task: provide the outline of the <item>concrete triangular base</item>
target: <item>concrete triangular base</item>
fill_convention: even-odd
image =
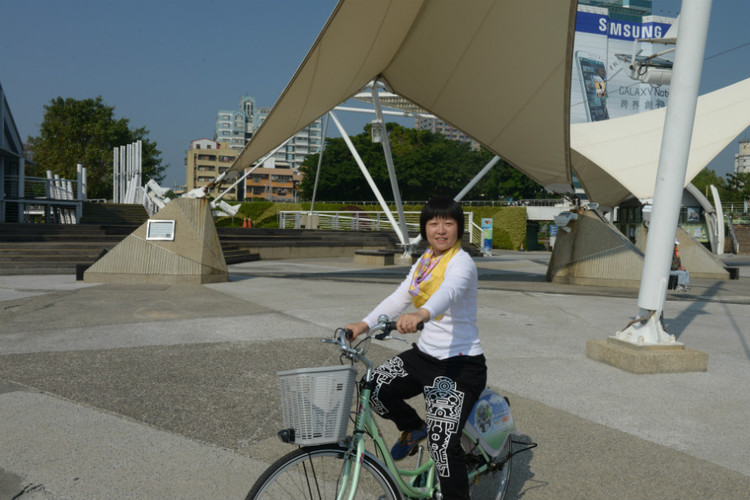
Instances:
[[[173,200],[151,219],[162,220],[170,220],[175,222],[173,241],[151,240],[147,239],[147,223],[143,224],[108,253],[89,268],[84,274],[84,282],[109,283],[144,283],[159,284],[224,282],[228,280],[227,267],[216,230],[209,202],[205,199],[178,198]]]
[[[640,284],[644,258],[643,253],[613,225],[602,219],[591,211],[578,210],[578,219],[570,223],[567,227],[570,231],[560,230],[557,236],[547,272],[547,281],[570,284],[637,288]]]
[[[683,265],[689,272],[691,278],[713,279],[720,280],[729,280],[730,276],[729,272],[723,262],[715,256],[705,247],[699,242],[695,240],[684,230],[680,226],[677,229],[676,239],[680,242],[679,248],[680,258]],[[641,224],[636,231],[636,244],[639,249],[645,253],[648,230]]]

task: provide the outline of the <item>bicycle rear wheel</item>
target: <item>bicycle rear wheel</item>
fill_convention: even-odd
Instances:
[[[475,483],[471,485],[470,491],[470,495],[473,500],[503,500],[507,492],[510,481],[512,460],[510,456],[511,450],[511,439],[508,438],[499,456],[501,460],[507,457],[507,459],[502,465],[491,471],[480,475]]]
[[[340,483],[346,449],[334,444],[322,445],[297,449],[282,457],[269,467],[260,477],[247,495],[246,500],[330,500],[335,498]],[[386,469],[371,456],[365,454],[362,464],[357,493],[354,497],[359,500],[398,500],[402,498],[398,487]]]

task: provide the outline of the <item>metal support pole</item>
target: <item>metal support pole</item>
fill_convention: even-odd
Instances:
[[[314,209],[320,172],[321,168],[323,155],[325,147],[325,141],[327,136],[327,132],[329,120],[330,116],[327,113],[324,126],[323,133],[321,148],[318,161],[311,203],[309,215],[312,216]]]
[[[83,192],[83,165],[79,162],[76,167],[76,194],[75,198],[77,202],[76,207],[76,223],[80,223],[82,216],[83,201],[84,197]]]
[[[119,148],[115,147],[113,150],[113,203],[119,203]]]
[[[26,222],[25,218],[25,214],[27,205],[22,201],[26,199],[25,188],[25,159],[22,157],[18,159],[18,186],[19,200],[21,200],[18,205],[18,217],[17,221],[20,223]],[[1,217],[0,221],[2,221]]]
[[[136,148],[137,152],[136,159],[137,165],[135,182],[136,180],[136,191],[135,189],[136,197],[136,202],[140,204],[143,202],[142,197],[142,141],[138,139]],[[141,195],[139,200],[139,195]]]
[[[403,234],[398,224],[369,173],[361,158],[353,145],[349,136],[346,131],[340,123],[333,112],[329,112],[329,115],[333,120],[354,158],[356,162],[366,179],[381,206],[393,227],[402,245],[408,245],[408,234]]]
[[[383,118],[382,111],[377,88],[377,81],[373,81],[371,89],[372,98],[377,118],[382,128],[382,144],[393,195],[398,215],[399,224],[401,231],[404,235],[408,243],[409,241],[408,230],[406,224],[401,197],[389,142],[389,138]],[[406,248],[406,253],[410,252],[413,248]]]
[[[639,312],[637,321],[623,331],[616,333],[615,338],[640,345],[679,344],[663,330],[660,320],[664,305],[671,261],[685,180],[707,34],[712,0],[683,0],[680,18],[680,32],[677,41],[669,101],[667,107],[653,200],[653,206],[648,233],[646,251],[638,300]]]
[[[435,119],[435,115],[410,111],[400,111],[382,110],[383,115],[402,117],[414,117],[430,119]],[[333,110],[364,114],[373,114],[375,111],[365,108],[360,108],[344,106],[337,106]]]
[[[235,182],[219,195],[214,200],[212,203],[217,203],[236,186],[250,175],[253,171],[262,166],[265,161],[275,155],[277,151],[287,144],[290,139],[288,139],[269,153],[258,160],[253,168],[246,169],[243,175],[238,178]],[[210,185],[205,188],[208,189],[212,187],[212,185],[218,185],[218,182],[227,174],[224,172]]]
[[[460,201],[491,169],[495,166],[500,159],[498,156],[494,156],[483,168],[462,190],[459,194],[454,197],[455,201]]]
[[[723,255],[725,244],[725,227],[724,222],[725,220],[720,197],[717,189],[713,184],[710,187],[716,211],[716,254],[719,255]]]
[[[129,201],[130,205],[131,204],[135,203],[136,182],[137,162],[137,143],[133,142],[130,146],[130,173],[128,181]]]
[[[82,174],[83,167],[81,163],[77,163],[76,168],[76,199],[80,201],[83,197]]]
[[[120,146],[119,149],[120,159],[118,177],[119,175],[118,203],[124,203],[125,183],[125,170],[126,160],[125,162],[126,154],[126,150],[125,146]]]
[[[455,201],[460,201],[497,163],[501,159],[497,156],[494,156],[481,170],[454,198]],[[417,245],[421,240],[421,234],[416,237],[412,243],[413,245]],[[472,235],[472,225],[471,223],[467,225],[470,235],[470,242]]]
[[[83,167],[82,172],[82,200],[87,200],[87,190],[88,186],[87,177],[87,168]]]

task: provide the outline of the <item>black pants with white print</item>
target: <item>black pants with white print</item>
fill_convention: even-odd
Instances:
[[[442,360],[426,355],[415,346],[410,350],[406,351],[385,362],[375,370],[376,385],[371,397],[372,407],[379,415],[394,422],[400,431],[410,431],[423,428],[424,423],[416,411],[404,401],[423,392],[425,400],[429,452],[435,462],[444,500],[469,499],[469,485],[466,470],[465,454],[460,444],[462,430],[478,398],[486,384],[487,371],[484,356],[458,356]]]

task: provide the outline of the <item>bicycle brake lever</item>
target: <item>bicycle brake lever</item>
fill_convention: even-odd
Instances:
[[[345,345],[345,340],[350,340],[353,333],[350,329],[342,329],[340,328],[335,331],[334,338],[330,339],[325,338],[321,339],[321,343],[333,343],[339,345]]]
[[[378,338],[378,340],[397,340],[402,341],[406,343],[410,342],[406,339],[400,336],[387,335],[382,338]]]

